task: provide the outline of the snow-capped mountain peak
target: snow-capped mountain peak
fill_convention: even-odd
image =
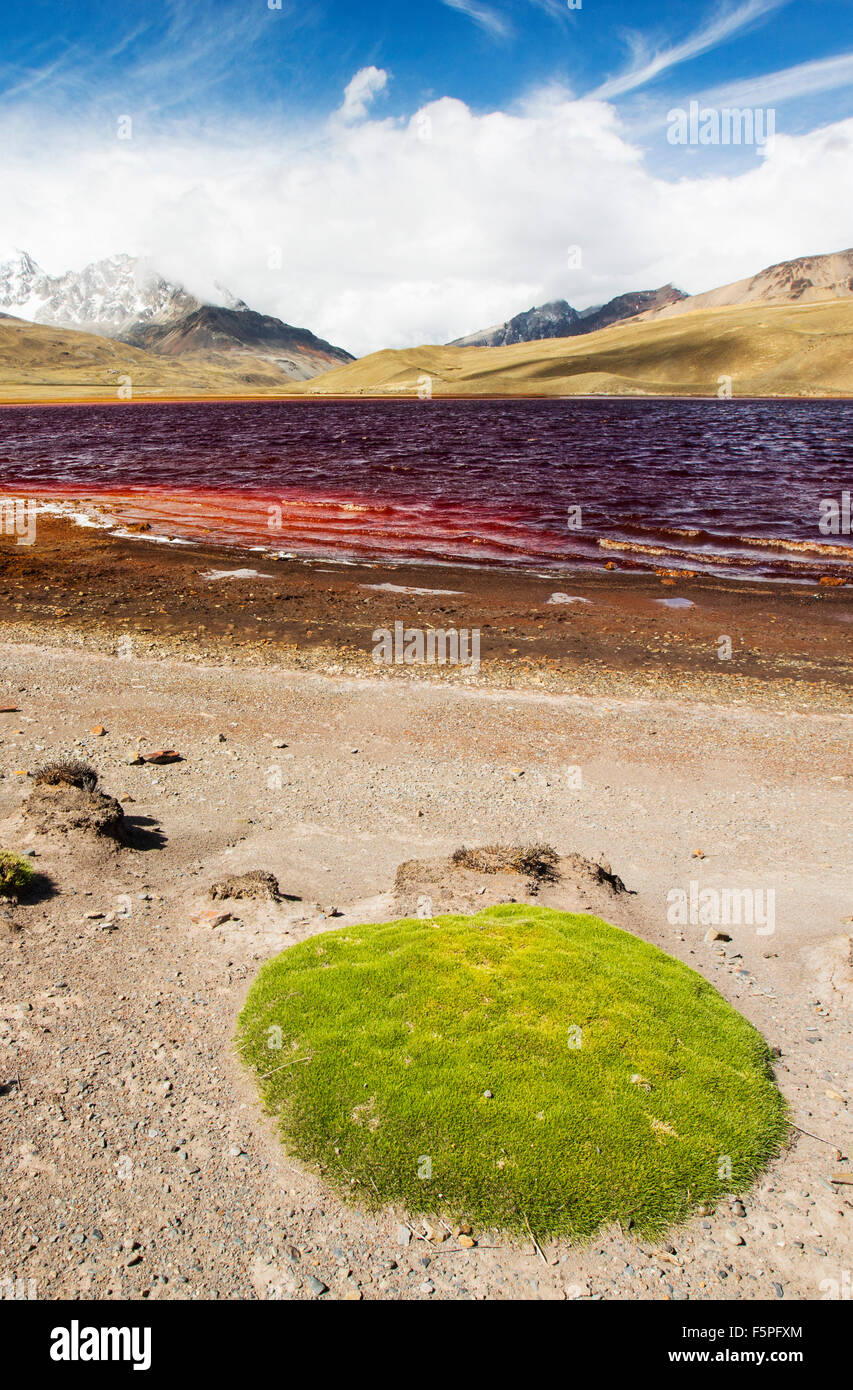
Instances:
[[[46,278],[42,269],[26,252],[16,249],[0,258],[0,311],[9,312],[17,316],[27,318],[32,315],[27,311],[38,304],[37,285]]]
[[[212,355],[220,366],[234,358],[249,358],[248,372],[257,371],[259,361],[265,372],[270,365],[291,380],[306,380],[334,366],[353,360],[350,354],[309,332],[249,309],[247,304],[217,282],[213,297],[203,302],[181,286],[164,278],[149,261],[121,253],[89,264],[79,271],[51,277],[25,252],[16,250],[0,260],[0,312],[52,328],[71,329],[116,339],[160,356]]]
[[[147,263],[133,256],[120,254],[91,263],[78,272],[71,271],[59,276],[49,276],[26,252],[18,251],[0,263],[0,310],[38,323],[83,330],[117,338],[132,324],[167,321],[199,307],[199,301],[181,287],[166,280]]]

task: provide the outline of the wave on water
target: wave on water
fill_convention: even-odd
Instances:
[[[206,544],[343,564],[367,561],[572,570],[607,567],[651,573],[657,569],[747,578],[853,582],[853,542],[824,538],[819,529],[822,499],[850,496],[853,402],[715,402],[554,400],[499,402],[232,403],[99,407],[0,410],[0,496],[37,498],[77,522],[160,543]]]

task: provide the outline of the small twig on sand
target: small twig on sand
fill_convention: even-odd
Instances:
[[[468,1255],[479,1252],[481,1250],[497,1250],[503,1248],[499,1246],[485,1245],[478,1244],[472,1247],[455,1247],[451,1248],[435,1247],[435,1254],[449,1255],[456,1254],[464,1254]]]
[[[842,1150],[834,1143],[814,1134],[791,1121],[791,1126],[800,1133],[812,1138],[819,1142],[823,1143],[835,1149],[841,1157],[844,1157]]]
[[[272,1075],[288,1067],[301,1063],[307,1063],[311,1061],[313,1057],[302,1058],[294,1059],[278,1067],[263,1075],[259,1078],[261,1080],[266,1079]]]
[[[527,1229],[536,1251],[543,1262],[547,1266],[548,1262],[543,1252],[532,1231],[526,1215],[524,1218]]]

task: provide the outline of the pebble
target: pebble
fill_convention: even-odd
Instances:
[[[214,909],[206,909],[190,914],[190,919],[193,923],[215,929],[231,919],[233,915],[229,912],[221,912]]]

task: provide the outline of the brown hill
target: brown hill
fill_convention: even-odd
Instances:
[[[277,365],[249,353],[157,355],[119,341],[0,316],[0,400],[116,400],[123,378],[130,378],[134,399],[181,397],[428,396],[717,395],[721,378],[729,378],[735,396],[853,396],[853,296],[827,302],[704,309],[668,318],[629,320],[581,338],[554,339],[494,348],[426,347],[378,352],[302,383],[289,382]]]
[[[783,262],[767,268],[753,276],[698,295],[690,296],[662,307],[648,310],[637,316],[643,319],[669,318],[701,310],[761,304],[804,304],[828,302],[853,297],[853,249],[834,253],[805,257]]]
[[[239,368],[239,358],[261,359],[295,381],[303,381],[355,359],[347,352],[319,338],[308,330],[296,328],[278,319],[245,308],[237,309],[206,305],[166,322],[140,323],[122,336],[124,341],[148,351],[175,358],[187,355],[201,356],[224,367]]]
[[[0,314],[0,401],[120,400],[119,389],[130,389],[133,399],[274,394],[288,383],[280,369],[259,358],[249,356],[213,361],[197,354],[175,358],[156,355],[113,338],[37,324]]]
[[[718,395],[722,378],[729,379],[735,396],[844,396],[853,394],[853,298],[826,303],[705,309],[673,318],[626,321],[586,337],[531,342],[504,347],[471,347],[433,346],[376,353],[291,390],[300,394],[373,396],[606,395]]]

